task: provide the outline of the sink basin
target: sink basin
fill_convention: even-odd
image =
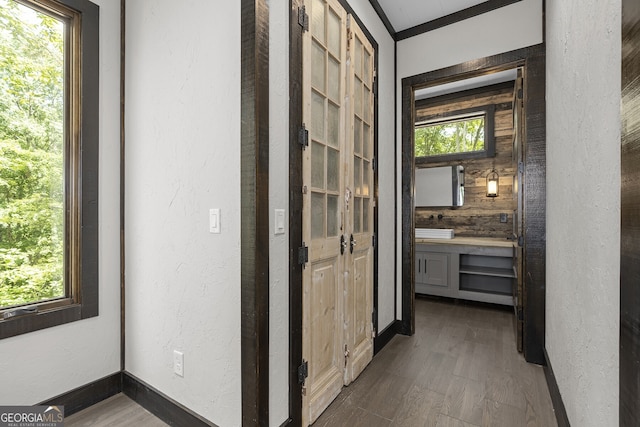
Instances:
[[[415,237],[425,239],[454,239],[454,229],[441,229],[419,228],[415,228]]]

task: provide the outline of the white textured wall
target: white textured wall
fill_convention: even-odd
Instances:
[[[397,42],[397,127],[398,149],[396,160],[398,166],[397,197],[398,218],[402,218],[401,158],[402,124],[402,78],[413,76],[469,61],[542,43],[542,0],[523,0],[518,2],[472,18]],[[397,288],[397,308],[398,318],[401,317],[402,309],[401,286]],[[395,252],[400,267],[402,258],[401,245],[400,240]],[[397,282],[402,284],[402,272],[399,267],[397,275]],[[401,220],[399,220],[397,232],[400,239],[402,228]]]
[[[269,7],[270,44],[269,79],[270,120],[269,137],[270,141],[269,154],[270,164],[269,168],[270,238],[270,263],[269,268],[270,292],[269,335],[269,426],[281,426],[289,415],[288,395],[289,391],[289,257],[289,236],[288,231],[289,205],[289,117],[286,113],[289,109],[289,20],[290,10],[288,1],[270,0]],[[285,234],[274,236],[274,209],[285,209]]]
[[[119,286],[120,282],[119,223],[119,159],[120,99],[119,95],[120,39],[120,0],[93,0],[100,8],[100,71],[99,181],[99,316],[15,337],[0,340],[0,404],[5,405],[17,404],[28,405],[37,403],[119,371],[120,367]]]
[[[546,347],[568,415],[571,426],[618,426],[619,366],[619,350],[620,182],[620,122],[621,0],[564,0],[547,3],[546,17],[547,65],[547,194]]]
[[[221,426],[241,425],[240,301],[240,2],[213,2],[205,0],[186,0],[179,3],[169,0],[137,0],[127,2],[126,47],[126,370],[197,413]],[[221,208],[221,234],[209,234],[209,208]],[[172,367],[173,349],[184,352],[184,378],[174,375]]]

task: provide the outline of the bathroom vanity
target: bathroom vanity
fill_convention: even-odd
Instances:
[[[514,288],[517,276],[515,243],[505,239],[456,237],[452,239],[427,239],[415,238],[415,293],[433,295],[505,305],[514,306]]]

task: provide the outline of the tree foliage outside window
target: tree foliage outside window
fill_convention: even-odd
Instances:
[[[432,123],[417,125],[415,128],[415,157],[424,157],[463,153],[477,152],[485,150],[485,123],[484,116],[476,116]]]
[[[35,302],[65,296],[65,200],[64,87],[65,56],[64,23],[48,15],[17,3],[13,0],[0,0],[0,308]]]

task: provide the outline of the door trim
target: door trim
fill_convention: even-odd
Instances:
[[[526,361],[544,365],[545,323],[545,267],[546,245],[546,161],[545,44],[537,45],[471,61],[434,71],[402,79],[402,280],[402,316],[399,333],[411,336],[415,331],[415,314],[414,297],[415,293],[414,260],[415,241],[413,232],[414,222],[413,189],[414,185],[413,120],[413,93],[416,88],[432,86],[521,66],[525,75],[525,121],[526,143],[524,149],[525,164],[524,201],[523,215],[525,220],[524,269],[524,350]]]
[[[241,345],[242,425],[268,425],[269,421],[269,208],[269,55],[269,21],[268,0],[241,0],[241,113],[243,124],[241,128],[241,328]]]

